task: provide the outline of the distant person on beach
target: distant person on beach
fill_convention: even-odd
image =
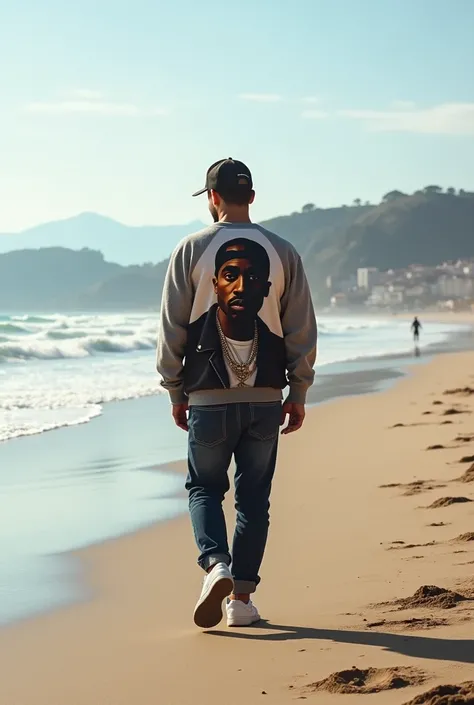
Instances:
[[[188,474],[186,482],[192,524],[199,553],[198,563],[205,573],[202,591],[194,611],[194,623],[201,628],[212,628],[222,620],[222,602],[226,598],[227,625],[248,626],[261,618],[250,598],[260,581],[259,572],[265,549],[269,524],[269,501],[277,454],[279,427],[289,421],[282,434],[296,431],[303,425],[307,390],[313,384],[317,331],[309,288],[299,255],[290,243],[250,221],[249,208],[255,197],[251,173],[246,165],[230,158],[214,163],[207,172],[206,186],[194,195],[206,194],[214,225],[184,239],[171,255],[163,291],[157,351],[157,367],[163,387],[170,393],[174,423],[188,433]],[[235,463],[236,528],[230,551],[222,503],[229,486],[228,470],[233,456]],[[283,389],[289,389],[282,405]]]
[[[417,316],[416,318],[416,315],[411,326],[412,332],[413,330],[413,335],[415,343],[418,343],[419,339],[419,332],[422,327],[422,326]]]

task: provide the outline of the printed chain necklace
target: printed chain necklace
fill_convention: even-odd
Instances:
[[[222,329],[217,310],[216,315],[216,319],[218,332],[221,343],[223,354],[229,366],[237,378],[239,387],[246,387],[245,383],[253,373],[252,366],[256,359],[258,350],[258,333],[257,322],[255,319],[254,330],[254,335],[248,360],[244,362],[237,357],[230,348],[225,335]]]

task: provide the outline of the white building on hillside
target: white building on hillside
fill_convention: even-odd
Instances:
[[[474,294],[474,281],[471,277],[465,276],[458,276],[442,275],[438,280],[435,286],[435,294],[441,298],[471,298]]]
[[[379,279],[379,270],[375,268],[359,268],[357,271],[357,288],[362,289],[370,290],[373,286],[377,284]]]

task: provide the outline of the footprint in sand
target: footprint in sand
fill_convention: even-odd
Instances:
[[[435,489],[439,489],[444,487],[447,485],[433,483],[433,481],[428,480],[426,481],[418,480],[400,486],[406,490],[402,494],[402,496],[414,496],[420,494],[424,492],[431,491]]]
[[[443,416],[449,416],[463,414],[470,414],[471,412],[467,410],[464,409],[454,408],[455,407],[448,409],[443,412]]]
[[[467,386],[465,387],[446,390],[444,391],[444,395],[459,396],[468,397],[472,395],[474,395],[474,388],[470,387],[471,386]]]
[[[436,500],[430,505],[425,508],[432,509],[436,509],[448,507],[456,504],[469,503],[473,501],[466,497],[460,496],[455,497],[443,497]]]
[[[466,434],[462,434],[458,435],[455,439],[456,442],[465,443],[469,443],[474,441],[474,434],[470,433]]]
[[[416,548],[437,546],[439,542],[433,541],[427,543],[409,544],[402,541],[394,541],[385,549],[389,551],[396,550],[408,550]]]
[[[387,630],[398,632],[421,630],[428,630],[443,626],[447,626],[449,623],[447,619],[443,618],[436,619],[431,617],[425,617],[421,618],[412,618],[401,620],[385,620],[385,619],[375,622],[369,623],[365,626],[369,629],[376,629],[383,626],[384,631]]]
[[[375,605],[375,607],[395,607],[399,610],[416,609],[422,608],[431,609],[453,609],[460,603],[471,599],[470,597],[447,589],[434,586],[425,586],[420,587],[411,597],[397,599],[393,601]]]
[[[453,480],[458,482],[467,483],[474,482],[474,463],[469,469],[464,472],[462,476]]]
[[[459,444],[457,445],[446,446],[441,444],[434,444],[427,447],[426,450],[429,451],[444,450],[442,449],[448,450],[455,449],[461,447],[459,443],[466,442],[466,438],[458,437],[454,440]],[[466,456],[467,460],[462,460],[459,462],[470,462],[470,457],[474,462],[474,456]]]
[[[444,685],[438,686],[416,697],[404,705],[460,705],[463,703],[467,705],[474,703],[474,681],[468,681],[457,685]]]
[[[463,543],[474,542],[474,532],[469,532],[462,534],[455,538],[450,542],[454,543]]]
[[[410,667],[371,668],[363,669],[354,667],[350,669],[341,671],[332,674],[323,680],[309,684],[302,689],[304,693],[326,692],[334,694],[372,694],[394,689],[398,689],[410,686],[420,685],[426,682],[427,676],[423,671]]]
[[[411,550],[417,548],[433,547],[448,543],[454,544],[474,542],[474,532],[466,532],[454,538],[447,542],[432,541],[424,543],[407,543],[401,540],[393,541],[387,546],[385,550],[390,551],[396,551]],[[436,523],[435,526],[439,526]]]
[[[399,422],[390,427],[391,429],[402,428],[407,428],[430,425],[426,422],[422,422],[405,424],[406,423]],[[427,412],[430,413],[432,412]]]
[[[423,492],[429,491],[446,487],[446,484],[437,484],[430,480],[416,480],[409,483],[390,483],[381,485],[378,487],[382,489],[399,488],[405,490],[402,494],[402,496],[414,496],[422,493]]]

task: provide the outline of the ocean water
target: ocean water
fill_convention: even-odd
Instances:
[[[186,457],[186,435],[172,423],[166,398],[160,395],[108,405],[106,412],[90,423],[62,428],[50,433],[34,434],[0,443],[0,625],[44,611],[63,606],[90,596],[88,585],[72,552],[95,543],[115,538],[160,521],[171,519],[185,511],[187,503],[183,490],[183,476],[166,465],[169,461]],[[159,556],[150,556],[150,560],[159,560]]]
[[[17,437],[39,433],[61,427],[84,423],[99,415],[107,402],[136,398],[162,393],[154,366],[154,351],[157,329],[157,317],[152,315],[15,315],[0,315],[0,442]],[[409,323],[396,319],[321,316],[319,320],[318,366],[406,352],[411,346]],[[461,326],[427,323],[422,331],[420,348],[442,342]]]
[[[90,597],[89,590],[72,551],[99,541],[107,540],[184,512],[187,502],[182,492],[183,478],[165,465],[186,455],[186,435],[171,422],[167,396],[161,392],[154,366],[156,318],[149,315],[82,315],[0,316],[0,625]],[[318,364],[321,378],[350,369],[357,371],[393,364],[381,359],[377,364],[367,358],[401,354],[414,350],[408,325],[406,321],[322,316],[319,320],[319,343]],[[427,323],[422,333],[421,347],[442,342],[461,327]],[[107,403],[122,400],[120,404]]]

